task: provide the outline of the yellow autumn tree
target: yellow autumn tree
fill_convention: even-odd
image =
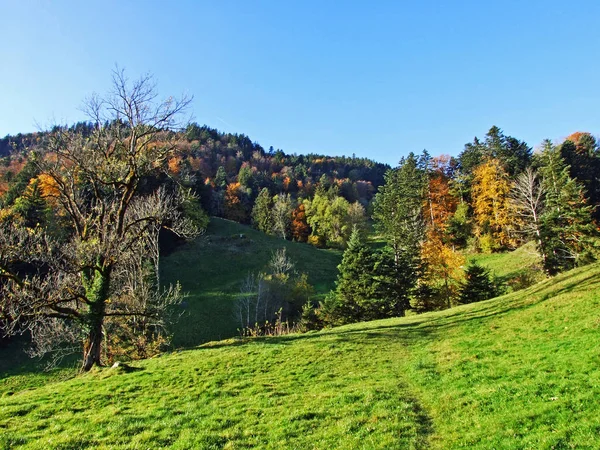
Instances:
[[[424,268],[425,268],[423,280],[434,292],[433,299],[435,304],[430,306],[436,308],[450,307],[454,305],[458,297],[460,284],[464,275],[463,267],[465,262],[464,257],[450,246],[444,243],[439,234],[432,229],[427,232],[427,237],[421,247],[421,256]]]
[[[52,205],[55,205],[57,200],[60,196],[59,187],[57,181],[52,177],[47,174],[43,173],[37,176],[39,187],[42,197]]]
[[[474,176],[472,192],[472,205],[476,222],[478,226],[477,232],[482,250],[488,252],[501,248],[513,248],[516,242],[511,232],[514,227],[514,216],[510,200],[511,183],[499,159],[489,158],[472,172]]]

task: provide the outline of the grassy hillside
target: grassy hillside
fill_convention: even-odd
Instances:
[[[509,290],[518,290],[545,279],[545,275],[542,269],[541,259],[534,242],[530,242],[511,252],[486,254],[479,254],[471,255],[468,259],[477,263],[491,270],[491,273],[495,276],[502,282],[506,283]]]
[[[189,293],[182,316],[177,325],[174,342],[176,347],[190,347],[204,342],[237,336],[238,325],[234,318],[234,302],[239,293],[242,282],[249,272],[265,269],[274,251],[286,247],[288,256],[296,263],[297,271],[308,273],[309,281],[315,288],[316,296],[322,296],[334,287],[341,252],[333,250],[321,250],[307,244],[297,243],[266,235],[251,228],[228,220],[212,218],[206,234],[195,241],[185,245],[161,261],[163,283],[180,281],[185,292]]]
[[[442,312],[353,325],[311,334],[216,343],[198,349],[179,352],[135,364],[135,369],[102,369],[70,380],[38,385],[33,389],[22,390],[8,378],[0,383],[0,448],[159,448],[320,448],[406,448],[533,449],[600,448],[600,317],[600,265],[596,264],[567,273],[511,295]]]

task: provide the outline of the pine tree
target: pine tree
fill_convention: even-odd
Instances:
[[[373,273],[376,293],[375,298],[380,299],[379,308],[382,317],[399,317],[404,316],[406,311],[410,308],[410,301],[417,282],[417,260],[406,254],[401,255],[401,259],[397,264],[394,255],[390,247],[385,247],[375,255],[375,263]]]
[[[33,178],[25,190],[22,196],[17,198],[14,203],[13,210],[18,214],[23,217],[25,226],[31,228],[38,226],[47,228],[52,218],[52,211],[50,207],[43,197],[42,189],[38,178]]]
[[[492,126],[486,135],[482,143],[477,137],[472,143],[467,143],[458,158],[458,168],[460,172],[460,178],[461,198],[465,201],[469,201],[470,197],[474,170],[489,159],[497,159],[505,172],[511,177],[516,176],[529,166],[532,158],[532,150],[526,143],[510,136],[505,136],[501,129],[496,126]]]
[[[215,183],[216,187],[221,189],[225,189],[227,185],[227,177],[225,169],[223,166],[219,166],[216,173],[215,178]]]
[[[591,219],[592,207],[588,205],[581,185],[569,175],[570,168],[566,163],[560,153],[560,149],[552,145],[551,141],[545,141],[543,149],[539,157],[540,169],[543,178],[542,185],[545,192],[544,211],[540,219],[541,251],[546,257],[545,262],[545,270],[551,275],[574,267],[589,260],[593,255],[594,242],[598,232]]]
[[[597,207],[591,214],[596,220],[600,219],[600,185],[600,149],[597,141],[591,134],[587,133],[577,132],[569,136],[560,146],[560,152],[566,163],[569,167],[570,176],[578,181],[585,190],[590,205]]]
[[[484,300],[495,297],[498,293],[498,290],[490,275],[489,270],[475,263],[471,263],[465,270],[465,281],[461,287],[459,297],[459,302],[465,304]]]
[[[419,252],[419,246],[423,238],[424,223],[422,207],[424,202],[424,194],[426,179],[421,160],[412,153],[407,157],[401,160],[399,167],[388,171],[385,176],[385,183],[376,195],[373,206],[373,215],[376,230],[381,233],[394,253],[396,264],[402,259],[404,254],[411,255],[416,258]]]
[[[370,248],[364,243],[358,230],[354,229],[348,242],[348,246],[343,255],[342,261],[338,266],[338,278],[336,282],[335,299],[335,308],[331,308],[334,316],[334,322],[341,323],[348,323],[380,317],[379,311],[373,301],[376,291],[373,275],[374,257]]]

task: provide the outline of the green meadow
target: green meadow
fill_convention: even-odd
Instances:
[[[315,289],[314,299],[319,299],[333,288],[337,274],[337,266],[341,260],[341,251],[318,249],[308,244],[286,241],[277,237],[267,235],[248,226],[220,218],[211,218],[211,222],[204,236],[182,247],[160,261],[163,283],[181,282],[183,291],[189,294],[183,306],[174,339],[174,347],[188,347],[211,341],[237,336],[239,326],[235,318],[235,301],[239,296],[242,283],[249,273],[266,270],[273,253],[284,247],[288,256],[295,264],[295,270],[307,274],[309,282]]]
[[[191,350],[179,351],[124,367],[100,369],[69,379],[39,377],[21,385],[24,375],[0,379],[0,448],[46,449],[105,448],[229,448],[308,448],[329,449],[382,448],[559,449],[600,447],[600,265],[596,264],[568,272],[507,296],[435,313],[358,324],[308,334],[213,342]]]

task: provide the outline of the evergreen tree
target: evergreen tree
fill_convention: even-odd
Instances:
[[[560,149],[547,140],[539,157],[540,169],[542,176],[542,186],[545,192],[544,212],[540,219],[541,250],[545,257],[545,270],[552,275],[564,270],[572,268],[581,263],[587,262],[593,255],[594,242],[598,232],[591,219],[592,207],[588,205],[581,185],[570,176],[570,168],[561,156]]]
[[[466,143],[463,150],[460,154],[458,158],[459,167],[462,174],[466,177],[470,177],[474,169],[482,163],[484,157],[487,153],[486,147],[476,136],[472,143]],[[468,182],[464,183],[468,185]]]
[[[465,304],[484,300],[495,297],[498,293],[498,290],[490,275],[489,270],[475,263],[471,263],[465,270],[465,280],[461,287],[459,297],[459,302]]]
[[[390,247],[384,247],[384,249],[375,255],[375,263],[373,272],[377,299],[382,299],[379,309],[381,313],[381,317],[397,317],[404,316],[406,311],[410,308],[410,300],[417,282],[417,273],[416,260],[403,253],[398,264],[397,265],[393,252]]]
[[[471,187],[474,171],[487,160],[492,159],[498,159],[503,170],[511,177],[518,175],[530,165],[532,157],[532,149],[524,142],[510,136],[505,136],[500,128],[496,126],[492,126],[484,138],[483,142],[476,137],[472,143],[467,143],[458,157],[458,167],[460,174],[460,182],[461,198],[466,201],[470,201]]]
[[[12,205],[18,197],[22,196],[28,186],[31,179],[39,175],[39,169],[34,162],[29,159],[23,168],[10,182],[8,191],[0,197],[0,206],[4,207]]]
[[[331,308],[333,317],[331,321],[335,323],[348,323],[372,319],[380,317],[380,313],[374,301],[374,297],[376,293],[376,288],[373,277],[374,257],[370,248],[364,243],[358,230],[354,229],[348,242],[348,246],[343,255],[342,261],[338,267],[339,272],[336,284],[335,298],[330,300],[335,302],[335,307]]]
[[[393,251],[396,264],[407,255],[417,258],[419,253],[419,246],[423,238],[424,224],[422,211],[423,207],[426,182],[425,172],[422,167],[425,156],[418,158],[411,152],[408,157],[402,159],[398,168],[390,170],[385,174],[385,183],[376,195],[373,206],[373,215],[376,230],[381,233]]]
[[[23,218],[25,226],[31,228],[38,226],[47,228],[50,223],[52,216],[52,211],[50,207],[43,197],[41,192],[39,179],[33,179],[25,190],[22,196],[17,198],[14,203],[13,210]]]
[[[512,177],[522,172],[530,163],[532,155],[531,148],[524,142],[510,136],[505,136],[500,128],[493,125],[486,135],[484,156],[488,158],[495,158],[500,161],[504,170]]]
[[[243,165],[240,169],[238,176],[238,181],[243,188],[250,189],[254,189],[254,180],[253,173],[251,167],[247,166],[248,165]]]
[[[600,152],[596,139],[588,133],[573,133],[564,143],[560,145],[560,152],[566,163],[569,167],[569,172],[571,177],[576,179],[581,184],[585,191],[590,204],[597,208],[591,214],[596,220],[600,219],[600,208],[597,207],[600,203]]]
[[[252,222],[255,228],[267,234],[273,234],[273,225],[272,208],[273,206],[271,194],[267,188],[263,188],[256,199],[252,212]]]
[[[223,166],[219,166],[216,173],[215,178],[215,186],[220,189],[225,189],[227,186],[227,177],[225,169]]]

